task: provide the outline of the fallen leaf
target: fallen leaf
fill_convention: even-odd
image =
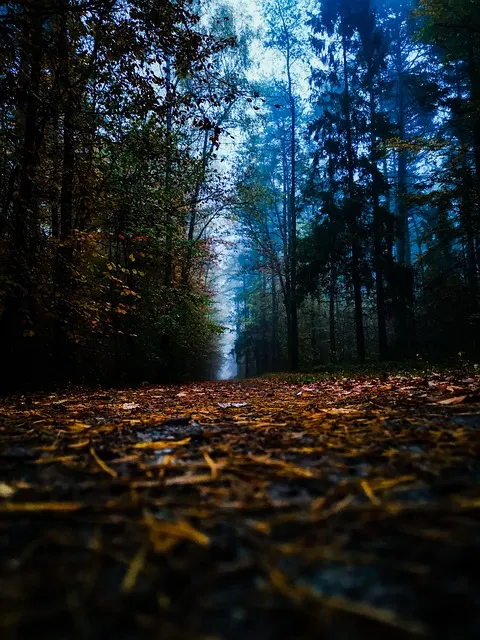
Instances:
[[[5,483],[0,483],[0,498],[9,498],[15,494],[15,489]]]
[[[0,504],[0,511],[7,512],[70,512],[79,510],[83,507],[82,503],[74,502],[38,502],[16,503],[7,502],[7,503]]]
[[[132,402],[128,402],[130,403],[125,403],[122,405],[122,409],[127,410],[131,410],[139,408],[140,405],[136,403]]]
[[[452,405],[461,404],[466,402],[468,397],[467,395],[462,395],[464,396],[457,396],[443,400],[438,402],[438,404],[445,405]]]
[[[249,406],[249,402],[227,402],[225,403],[218,403],[218,406],[223,409],[228,408],[240,408],[244,407]]]
[[[131,591],[134,587],[137,581],[138,576],[144,567],[147,553],[147,547],[143,545],[139,550],[133,559],[124,578],[122,585],[122,590],[126,592]]]
[[[190,443],[191,439],[190,437],[180,440],[157,441],[147,442],[141,442],[134,445],[134,448],[139,449],[151,449],[155,450],[162,449],[169,449],[173,447],[181,446]]]
[[[90,452],[95,461],[102,470],[112,477],[116,478],[118,476],[117,472],[112,469],[102,460],[99,457],[93,448],[90,448]]]

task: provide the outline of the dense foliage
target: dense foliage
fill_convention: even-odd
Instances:
[[[209,201],[214,196],[219,207],[225,188],[211,161],[218,146],[222,124],[237,99],[237,84],[231,68],[237,45],[232,21],[225,7],[201,17],[197,3],[188,0],[156,2],[142,0],[28,0],[0,2],[0,90],[5,99],[0,109],[1,206],[0,223],[0,349],[6,386],[52,380],[149,380],[180,375],[212,375],[219,327],[212,316],[212,301],[207,272],[214,257],[207,225],[216,214]]]
[[[253,373],[298,363],[305,368],[343,361],[374,359],[443,358],[460,355],[478,356],[480,328],[478,279],[480,254],[480,30],[478,1],[422,0],[318,0],[305,9],[301,26],[284,21],[282,1],[264,4],[269,25],[276,22],[296,44],[300,30],[304,41],[292,69],[292,59],[284,55],[273,92],[279,96],[276,110],[267,99],[262,122],[249,131],[249,157],[257,170],[242,166],[240,183],[243,193],[248,184],[249,199],[239,198],[240,216],[246,236],[244,259],[238,284],[238,327],[237,356],[243,372]],[[297,336],[291,337],[292,297],[298,317]],[[293,93],[300,118],[291,109]],[[310,78],[308,91],[301,82],[304,76]]]

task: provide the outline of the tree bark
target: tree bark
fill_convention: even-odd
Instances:
[[[330,265],[329,301],[329,336],[330,358],[330,362],[334,365],[337,361],[337,350],[336,327],[336,300],[337,278],[335,263],[332,261]]]
[[[296,199],[296,108],[291,71],[291,58],[289,41],[288,39],[287,50],[287,68],[288,90],[291,114],[291,134],[290,145],[291,161],[290,182],[289,205],[290,228],[289,241],[290,285],[289,313],[290,317],[289,356],[289,366],[291,371],[298,370],[299,358],[298,313],[297,290],[297,222]]]
[[[359,208],[355,192],[354,175],[354,165],[353,138],[351,116],[351,102],[347,55],[347,39],[344,33],[342,38],[343,54],[344,96],[344,112],[346,133],[348,184],[348,194],[349,200],[347,208],[348,224],[351,237],[351,266],[354,297],[355,331],[356,337],[357,355],[359,362],[364,362],[366,356],[363,314],[362,283],[360,267],[359,224],[358,226]]]
[[[21,53],[19,75],[20,83],[16,108],[19,141],[17,165],[12,170],[10,185],[4,204],[6,216],[11,209],[11,251],[6,270],[7,289],[3,301],[4,310],[0,317],[0,332],[2,343],[2,377],[5,376],[5,387],[15,385],[19,379],[26,383],[34,368],[33,336],[36,290],[36,284],[32,275],[35,269],[38,229],[38,208],[36,200],[35,185],[39,160],[38,150],[40,142],[40,113],[41,101],[40,94],[41,76],[44,54],[44,32],[43,23],[38,13],[31,11],[22,15],[20,42]]]
[[[167,289],[171,287],[173,280],[173,223],[172,200],[172,179],[173,167],[172,148],[173,142],[172,138],[173,124],[172,85],[171,74],[171,61],[169,56],[167,56],[165,66],[166,115],[166,146],[165,169],[165,253],[164,276],[164,283]]]
[[[59,234],[60,242],[57,249],[54,290],[57,303],[56,316],[54,322],[52,352],[55,379],[64,379],[70,370],[73,357],[73,343],[70,335],[74,330],[73,290],[74,285],[73,270],[73,201],[75,162],[75,139],[76,115],[75,92],[71,75],[71,61],[72,55],[67,12],[61,14],[58,46],[59,64],[59,82],[62,117],[62,137],[63,147],[59,221]]]
[[[271,286],[272,296],[272,311],[271,334],[272,348],[270,366],[272,371],[276,371],[279,363],[278,352],[278,312],[277,289],[275,278],[275,274],[272,274]]]
[[[375,129],[376,111],[373,81],[373,61],[370,61],[370,68],[369,72],[370,80],[370,85],[369,89],[370,97],[370,118],[371,138],[370,161],[371,168],[374,238],[374,260],[377,316],[378,346],[380,360],[386,360],[388,353],[386,320],[385,303],[385,291],[384,274],[385,264],[383,243],[384,235],[384,230],[383,211],[380,205],[380,199],[381,185],[379,184],[377,150],[377,138]]]
[[[407,182],[407,169],[408,153],[404,150],[399,150],[397,160],[397,184],[396,197],[397,241],[396,245],[397,261],[399,267],[396,271],[395,288],[395,307],[397,338],[397,356],[403,358],[412,356],[415,339],[413,274],[411,270],[411,248],[409,222],[409,208],[407,204],[408,187]],[[404,64],[402,52],[402,36],[401,32],[402,18],[398,20],[398,30],[396,46],[396,69],[398,93],[397,122],[399,140],[403,142],[406,138],[406,97],[403,77],[404,71]]]

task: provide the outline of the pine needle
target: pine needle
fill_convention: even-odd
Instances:
[[[90,452],[95,461],[102,470],[112,477],[116,478],[118,477],[118,473],[114,470],[109,467],[103,460],[101,460],[95,451],[92,446],[92,448],[90,448]]]

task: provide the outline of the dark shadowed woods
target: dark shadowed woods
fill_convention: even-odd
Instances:
[[[0,332],[3,387],[18,390],[71,382],[118,384],[215,377],[227,350],[234,348],[240,376],[368,361],[474,359],[478,356],[479,292],[480,42],[477,1],[389,0],[257,1],[240,9],[219,0],[210,3],[133,0],[3,0],[0,4],[0,203]],[[234,333],[234,345],[220,337],[227,325]]]
[[[478,0],[256,0],[240,4],[225,0],[0,0],[0,429],[0,634],[8,640],[73,640],[158,638],[218,640],[412,638],[475,640],[480,636],[479,521],[480,345],[480,4]],[[210,382],[228,369],[235,380]]]

